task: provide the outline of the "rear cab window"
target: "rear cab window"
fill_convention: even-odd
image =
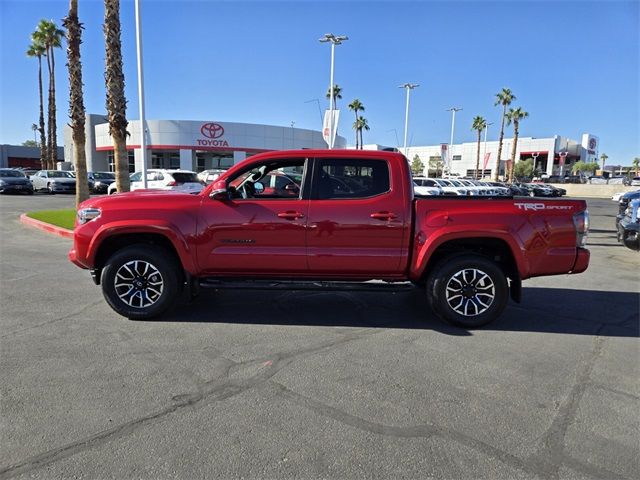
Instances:
[[[387,161],[380,159],[364,160],[360,159],[322,158],[317,160],[316,169],[313,185],[314,190],[311,196],[315,199],[358,199],[374,197],[390,191],[390,169]]]

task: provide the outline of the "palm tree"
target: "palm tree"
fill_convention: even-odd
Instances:
[[[48,109],[47,136],[48,168],[53,169],[57,160],[57,137],[56,114],[55,87],[55,67],[54,48],[61,48],[61,40],[65,33],[52,21],[42,19],[39,23],[36,30],[32,35],[33,41],[44,46],[46,55],[49,74],[49,88]]]
[[[120,0],[105,0],[105,10],[104,31],[106,47],[106,67],[105,76],[107,97],[106,103],[109,126],[109,133],[113,139],[114,149],[114,159],[116,178],[116,187],[118,192],[125,192],[130,190],[128,162],[128,157],[126,149],[127,126],[126,111],[126,99],[124,93],[124,87],[125,83],[121,50],[121,28],[119,14]]]
[[[365,112],[365,108],[364,106],[360,101],[359,99],[354,99],[348,106],[349,109],[354,111],[355,113],[356,120],[353,125],[353,127],[356,132],[356,149],[358,149],[358,130],[356,124],[357,126],[358,120],[358,112],[361,111]]]
[[[89,199],[89,192],[87,180],[87,172],[85,146],[86,142],[85,129],[85,111],[83,100],[82,68],[80,50],[82,26],[78,18],[78,0],[70,0],[68,16],[63,20],[63,24],[67,30],[67,52],[70,94],[70,125],[72,130],[73,148],[73,153],[76,175],[76,210],[83,200]]]
[[[604,168],[606,161],[609,157],[604,153],[603,152],[600,156],[600,158],[602,162],[602,171],[604,171]]]
[[[632,164],[635,169],[635,175],[636,177],[639,176],[640,161],[640,157],[635,157],[633,161],[632,160]]]
[[[523,110],[520,106],[514,109],[510,108],[506,115],[507,121],[507,125],[513,123],[514,129],[514,139],[512,148],[510,168],[508,169],[507,176],[508,182],[513,182],[513,170],[515,163],[516,150],[517,146],[519,131],[519,122],[529,116],[529,113]]]
[[[499,177],[500,160],[502,152],[502,147],[504,135],[504,127],[506,111],[506,107],[512,103],[517,97],[507,88],[503,88],[502,91],[496,94],[496,100],[494,105],[502,105],[503,109],[501,117],[501,127],[499,139],[499,143],[497,156],[496,161],[496,166],[494,174],[494,181],[498,181]]]
[[[40,156],[41,169],[45,169],[47,166],[47,160],[48,156],[47,149],[47,145],[45,133],[44,108],[43,97],[42,72],[41,58],[45,53],[45,47],[40,43],[33,41],[26,52],[28,57],[36,57],[38,60],[38,72],[39,94],[39,126],[37,126],[40,136],[40,147],[41,151]]]
[[[335,84],[334,83],[333,89],[334,99],[332,103],[331,101],[331,109],[335,108],[336,100],[338,99],[342,99],[341,93],[342,89],[339,85]],[[331,100],[331,88],[329,88],[326,95],[326,98]]]
[[[473,120],[472,125],[472,130],[477,130],[477,156],[475,173],[474,178],[477,179],[478,177],[480,157],[480,150],[481,134],[483,130],[487,127],[486,119],[480,116],[476,116]]]
[[[369,131],[370,129],[367,119],[361,116],[359,116],[356,122],[357,126],[356,133],[359,133],[360,137],[360,147],[362,150],[363,144],[363,138],[362,134],[363,130],[365,130]]]

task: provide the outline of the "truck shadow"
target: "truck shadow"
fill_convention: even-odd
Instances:
[[[275,291],[245,290],[205,290],[192,302],[180,305],[163,316],[160,321],[258,325],[342,327],[434,330],[446,335],[459,336],[473,335],[473,331],[452,326],[439,319],[430,309],[422,290],[416,289],[408,292],[380,294],[356,292]],[[488,331],[531,332],[624,337],[640,337],[640,294],[633,292],[613,292],[534,287],[523,289],[523,301],[518,305],[511,300],[500,318],[482,329]]]

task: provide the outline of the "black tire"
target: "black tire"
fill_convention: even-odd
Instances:
[[[117,313],[130,319],[139,320],[150,319],[159,316],[173,306],[179,295],[179,281],[180,273],[179,266],[170,253],[159,247],[144,245],[134,245],[120,250],[113,254],[106,263],[101,273],[101,283],[103,294],[107,302]]]
[[[494,262],[486,257],[475,254],[463,254],[445,259],[438,264],[428,278],[426,288],[429,303],[436,314],[449,323],[466,328],[475,328],[483,326],[498,318],[506,306],[509,294],[506,276],[500,267]]]

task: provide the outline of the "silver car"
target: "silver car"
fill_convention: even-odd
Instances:
[[[41,170],[37,172],[30,178],[33,185],[34,191],[47,191],[52,194],[66,192],[71,193],[75,193],[76,187],[76,179],[66,171],[54,170]]]

